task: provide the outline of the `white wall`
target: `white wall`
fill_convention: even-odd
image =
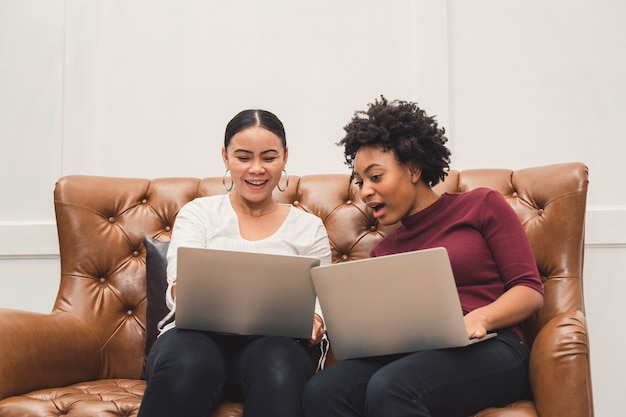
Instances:
[[[574,160],[586,162],[590,169],[585,276],[586,301],[591,337],[592,370],[596,415],[626,415],[619,386],[610,380],[615,371],[626,371],[626,339],[615,334],[626,318],[619,301],[626,290],[626,196],[615,189],[626,177],[619,168],[626,149],[620,115],[626,114],[626,26],[626,4],[620,0],[484,0],[320,1],[310,4],[280,0],[224,2],[145,0],[0,0],[0,231],[0,306],[49,312],[58,284],[58,253],[51,196],[56,178],[73,173],[119,176],[219,176],[224,172],[219,153],[225,123],[242,108],[261,107],[274,111],[286,125],[290,151],[289,172],[296,175],[325,172],[346,172],[340,149],[334,145],[353,112],[380,95],[417,101],[448,129],[454,168],[494,167],[517,168]]]

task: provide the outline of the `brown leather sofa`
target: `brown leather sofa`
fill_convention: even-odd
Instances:
[[[0,417],[71,416],[136,416],[145,384],[141,379],[146,329],[146,251],[142,242],[145,236],[167,241],[180,207],[195,197],[224,192],[220,178],[166,178],[152,180],[81,176],[70,176],[59,179],[54,192],[54,199],[60,247],[61,277],[59,292],[51,315],[6,309],[0,310]],[[525,228],[534,250],[545,288],[545,304],[542,310],[525,324],[525,331],[532,345],[530,377],[535,400],[516,403],[504,408],[483,410],[478,416],[588,417],[593,415],[588,336],[585,319],[582,285],[585,210],[588,179],[587,168],[578,162],[516,170],[483,169],[452,172],[437,191],[463,191],[482,186],[490,187],[502,193],[514,208]],[[288,191],[275,193],[277,198],[321,217],[327,227],[335,263],[368,257],[368,250],[391,229],[379,226],[366,210],[348,176],[339,174],[291,177]],[[241,416],[242,404],[224,403],[211,417]]]

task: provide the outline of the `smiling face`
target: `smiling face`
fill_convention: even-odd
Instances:
[[[410,215],[419,211],[418,198],[420,178],[419,170],[399,163],[392,152],[385,151],[378,147],[362,147],[356,154],[354,161],[354,174],[355,184],[359,187],[361,198],[373,212],[374,217],[383,225],[391,225]]]
[[[243,130],[233,135],[227,148],[222,148],[222,154],[225,166],[229,169],[235,188],[236,198],[240,199],[242,203],[253,206],[261,206],[265,204],[273,204],[272,193],[280,178],[287,161],[288,151],[284,148],[281,140],[277,135],[262,127],[255,126]]]

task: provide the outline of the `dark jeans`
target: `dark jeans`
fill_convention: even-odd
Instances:
[[[464,417],[491,406],[501,406],[520,399],[529,398],[528,361],[528,348],[512,330],[499,331],[497,337],[468,347],[418,352],[411,354],[347,360],[331,366],[312,377],[305,387],[304,400],[305,416],[310,417],[342,417],[353,416],[370,417],[421,416]]]
[[[302,393],[306,382],[314,372],[313,361],[303,346],[295,340],[283,337],[259,337],[222,335],[213,333],[185,330],[174,328],[160,336],[152,347],[146,365],[147,386],[138,415],[142,417],[174,416],[179,417],[206,417],[225,395],[234,395],[231,400],[244,400],[245,416],[290,417],[302,416]]]

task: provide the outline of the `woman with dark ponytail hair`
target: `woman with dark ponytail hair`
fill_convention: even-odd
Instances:
[[[279,118],[269,111],[259,109],[257,110],[244,110],[239,113],[227,124],[225,132],[224,145],[225,150],[229,147],[232,137],[241,131],[255,126],[264,128],[280,139],[283,148],[286,152],[287,147],[285,130],[283,125]]]
[[[245,416],[302,417],[302,393],[306,382],[316,369],[308,350],[310,346],[318,345],[324,335],[323,318],[318,304],[312,320],[312,334],[308,341],[275,336],[246,336],[179,329],[173,320],[176,303],[176,282],[177,248],[183,246],[319,257],[322,265],[331,263],[330,246],[324,225],[319,218],[287,204],[279,204],[273,197],[273,190],[285,191],[289,184],[285,169],[288,157],[285,130],[281,121],[271,112],[253,109],[240,112],[227,124],[222,152],[226,172],[222,180],[227,194],[195,199],[184,206],[177,215],[167,256],[167,272],[168,284],[166,298],[170,313],[162,322],[160,334],[149,353],[145,369],[147,385],[138,417],[207,417],[222,399],[244,403]]]

